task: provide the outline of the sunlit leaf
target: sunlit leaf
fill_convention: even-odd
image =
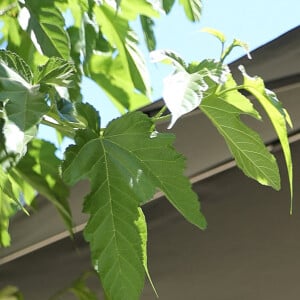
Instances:
[[[284,110],[280,101],[279,101],[274,93],[265,88],[264,83],[262,79],[258,77],[251,77],[248,75],[243,67],[240,67],[244,78],[244,88],[253,95],[257,99],[264,109],[268,115],[271,121],[279,139],[282,147],[286,163],[288,174],[290,186],[291,200],[293,197],[293,169],[292,164],[291,153],[287,133],[287,128],[286,123],[291,123],[290,118],[285,109]],[[291,206],[291,212],[292,210],[292,204]]]
[[[166,104],[172,115],[172,119],[170,125],[167,127],[169,128],[173,127],[177,119],[183,115],[193,110],[199,106],[203,97],[203,92],[207,90],[208,86],[204,81],[202,76],[196,73],[190,74],[184,71],[181,71],[174,74],[170,75],[164,79],[164,83],[163,98]]]
[[[37,49],[41,51],[44,55],[50,57],[54,56],[66,59],[68,59],[70,54],[70,49],[69,40],[65,30],[64,29],[64,19],[60,12],[51,2],[47,1],[43,2],[36,0],[27,0],[23,9],[25,12],[23,18],[25,18],[25,15],[29,13],[28,25],[27,30],[31,37],[32,41],[35,45]]]
[[[100,274],[102,284],[107,295],[117,300],[123,299],[124,295],[133,300],[138,299],[144,284],[144,243],[141,238],[140,231],[136,223],[140,216],[138,207],[152,197],[156,187],[162,190],[171,203],[192,223],[201,228],[205,228],[206,224],[204,217],[200,212],[197,196],[191,189],[188,179],[183,176],[184,161],[182,156],[177,153],[172,146],[174,139],[173,135],[165,134],[150,135],[153,122],[145,115],[138,112],[127,114],[111,122],[102,135],[98,135],[89,130],[79,131],[75,137],[76,145],[69,147],[66,152],[66,159],[63,165],[63,177],[69,184],[73,184],[82,179],[89,178],[91,182],[91,193],[85,198],[84,211],[90,214],[89,220],[84,232],[86,238],[90,243],[93,263]]]
[[[201,30],[201,31],[206,32],[214,36],[218,39],[219,39],[221,43],[225,43],[226,39],[225,35],[221,32],[220,31],[213,28],[206,27]]]
[[[182,58],[176,53],[171,50],[155,50],[150,53],[150,57],[152,62],[155,63],[159,62],[162,63],[169,64],[173,65],[176,69],[180,70],[184,70],[187,68],[186,64]]]
[[[192,21],[195,22],[195,21],[199,21],[201,16],[202,10],[202,1],[200,0],[179,0],[179,2],[184,8],[185,13],[188,18]]]
[[[45,65],[39,66],[37,72],[35,76],[35,82],[40,84],[44,84],[55,85],[66,87],[71,87],[75,79],[75,69],[74,65],[70,62],[60,58],[56,57],[51,57]]]
[[[213,95],[208,97],[203,100],[200,106],[201,110],[206,114],[224,138],[230,150],[236,161],[238,167],[248,176],[262,184],[272,186],[275,190],[280,190],[280,177],[276,161],[273,155],[269,153],[262,140],[257,133],[245,125],[240,119],[240,114],[246,113],[248,114],[249,107],[246,107],[242,110],[237,107],[230,104],[223,98],[218,98]],[[230,93],[225,97],[230,98]],[[244,101],[243,95],[240,101]],[[252,116],[255,113],[250,111]],[[237,99],[237,95],[233,96]],[[247,106],[249,105],[245,102]]]

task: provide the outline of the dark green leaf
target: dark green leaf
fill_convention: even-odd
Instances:
[[[117,300],[124,298],[124,294],[131,300],[138,299],[144,284],[144,243],[141,238],[140,230],[136,222],[140,218],[139,205],[150,199],[155,191],[156,186],[161,189],[172,204],[192,223],[201,228],[206,227],[206,222],[200,211],[197,195],[191,190],[191,186],[187,178],[183,176],[184,158],[176,152],[172,146],[174,139],[173,135],[165,134],[151,134],[152,122],[146,115],[138,112],[127,114],[111,122],[101,136],[97,135],[89,130],[78,132],[75,139],[77,144],[69,147],[66,152],[66,159],[63,165],[63,176],[70,185],[84,178],[89,178],[91,182],[91,193],[86,197],[83,210],[91,215],[85,230],[85,237],[90,242],[93,262],[100,275],[102,283],[107,295]]]
[[[168,14],[171,10],[175,2],[175,0],[162,0],[163,7],[164,11]]]
[[[100,118],[99,114],[95,109],[94,107],[87,103],[76,103],[75,107],[76,107],[77,116],[86,126],[86,127],[90,129],[96,133],[100,133]]]
[[[141,23],[143,31],[144,37],[147,47],[149,51],[153,51],[156,47],[156,41],[154,32],[153,28],[154,24],[154,22],[151,18],[144,16],[141,15],[140,18]]]

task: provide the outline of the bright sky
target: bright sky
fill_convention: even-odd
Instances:
[[[220,53],[220,44],[217,39],[204,32],[201,32],[201,28],[210,27],[220,30],[226,35],[228,41],[231,42],[233,38],[237,38],[249,44],[250,51],[268,42],[300,24],[300,0],[288,0],[284,1],[274,0],[253,0],[249,1],[237,0],[203,0],[203,10],[201,22],[194,24],[188,21],[185,16],[182,7],[177,4],[169,15],[157,20],[155,29],[157,37],[157,49],[171,49],[179,54],[187,61],[197,60],[199,61],[205,58],[218,58]],[[83,91],[86,101],[90,102],[97,108],[101,115],[102,125],[103,127],[113,118],[117,117],[119,113],[107,98],[105,94],[94,84],[85,79],[83,86]],[[171,71],[170,67],[158,65],[154,65],[149,62],[149,55],[143,45],[143,48],[149,66],[153,89],[153,95],[152,100],[154,101],[160,98],[162,94],[162,79]],[[229,58],[228,62],[232,61],[245,54],[243,50],[235,49]]]

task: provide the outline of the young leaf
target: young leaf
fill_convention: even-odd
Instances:
[[[214,36],[223,44],[225,43],[226,39],[225,35],[221,32],[213,28],[210,28],[206,27],[201,30],[201,31],[206,32]]]
[[[280,177],[277,164],[275,158],[267,149],[258,134],[246,126],[239,118],[240,114],[245,113],[249,114],[247,106],[242,110],[237,107],[230,104],[225,100],[212,95],[203,99],[200,108],[208,117],[216,127],[225,140],[240,169],[248,176],[262,184],[272,186],[275,190],[280,190]],[[226,97],[230,98],[230,92]],[[245,101],[244,100],[241,95],[241,101]],[[237,99],[237,94],[233,96]]]
[[[44,84],[55,85],[66,87],[71,87],[75,79],[75,75],[76,71],[73,63],[57,57],[50,57],[46,64],[42,66],[39,66],[37,72],[35,76],[35,82],[40,84]]]
[[[290,123],[290,118],[286,110],[283,109],[282,105],[279,101],[274,93],[265,88],[264,83],[262,79],[258,77],[250,77],[245,70],[241,65],[240,69],[243,74],[244,80],[244,88],[254,96],[260,103],[268,115],[271,121],[279,139],[282,147],[285,158],[288,174],[290,186],[291,201],[293,197],[293,172],[291,154],[287,133],[287,128],[286,123]],[[292,201],[291,203],[291,213],[292,211]]]
[[[64,19],[60,12],[54,5],[53,1],[48,1],[30,0],[26,0],[24,10],[28,10],[30,16],[28,24],[27,30],[31,36],[32,41],[35,45],[37,49],[40,49],[43,54],[49,57],[56,56],[64,59],[68,59],[70,55],[70,49],[69,40],[65,30],[64,29]]]
[[[179,0],[180,4],[184,7],[184,10],[186,15],[191,21],[195,22],[200,20],[202,9],[202,1],[200,0]]]
[[[39,193],[48,199],[57,209],[71,234],[72,231],[72,218],[70,208],[68,202],[69,190],[68,188],[61,178],[59,173],[60,161],[55,155],[56,147],[52,144],[45,141],[35,139],[29,144],[27,153],[20,161],[14,170]]]
[[[181,70],[186,70],[186,65],[183,59],[176,53],[171,50],[155,50],[150,53],[151,62],[155,63],[159,62],[167,64],[170,64],[174,66],[176,70],[183,71]]]
[[[168,76],[164,79],[164,83],[163,98],[166,104],[172,115],[172,119],[170,124],[167,128],[171,129],[179,117],[193,110],[199,106],[203,97],[203,92],[207,90],[208,86],[205,82],[200,74],[196,73],[190,74],[184,71],[181,71]]]
[[[70,185],[82,179],[89,178],[91,182],[91,193],[86,197],[83,210],[91,215],[84,232],[86,239],[90,242],[93,263],[100,274],[102,284],[108,297],[118,300],[123,299],[125,294],[128,299],[138,299],[144,284],[144,247],[137,221],[140,217],[139,206],[151,198],[157,187],[161,189],[172,204],[192,223],[201,228],[205,228],[206,224],[205,219],[200,212],[197,196],[191,189],[188,179],[183,176],[184,161],[182,156],[177,153],[172,146],[174,136],[167,134],[150,135],[153,122],[145,115],[139,112],[135,112],[123,116],[111,122],[101,136],[97,135],[89,130],[79,131],[75,137],[76,145],[69,147],[66,152],[66,159],[63,165],[63,177]]]

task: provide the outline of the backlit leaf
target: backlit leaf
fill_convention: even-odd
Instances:
[[[245,106],[243,110],[228,103],[226,99],[218,98],[214,95],[208,97],[203,100],[200,106],[201,110],[206,114],[224,138],[230,150],[236,161],[238,167],[248,176],[262,184],[272,186],[275,190],[280,190],[280,177],[276,161],[273,155],[269,153],[263,142],[257,133],[245,125],[240,119],[240,114],[246,113],[249,114],[248,110]],[[230,93],[226,96],[230,99]],[[244,101],[243,96],[241,96],[241,100]]]
[[[24,12],[27,9],[30,16],[28,24],[27,30],[31,37],[32,41],[35,45],[37,49],[41,51],[44,55],[50,57],[54,56],[62,58],[67,59],[69,58],[70,50],[69,40],[65,30],[64,29],[64,19],[59,10],[55,7],[54,3],[48,1],[28,0],[25,3],[26,8],[23,8]]]
[[[179,2],[184,8],[185,13],[188,18],[193,22],[198,21],[200,20],[202,9],[202,1],[200,0],[179,0]]]
[[[75,79],[75,69],[74,65],[70,62],[60,58],[56,57],[51,57],[45,65],[39,66],[37,72],[35,76],[35,82],[41,84],[57,85],[59,86],[68,87],[72,86]]]
[[[284,109],[274,93],[265,88],[264,83],[262,79],[258,77],[251,77],[248,75],[243,67],[239,67],[243,74],[245,90],[251,93],[257,99],[264,109],[268,115],[271,121],[276,132],[282,147],[286,163],[288,174],[290,186],[291,200],[293,197],[293,172],[291,154],[287,133],[287,128],[286,123],[289,123],[291,126],[290,118],[286,110]],[[291,213],[292,211],[292,201],[291,203]]]

